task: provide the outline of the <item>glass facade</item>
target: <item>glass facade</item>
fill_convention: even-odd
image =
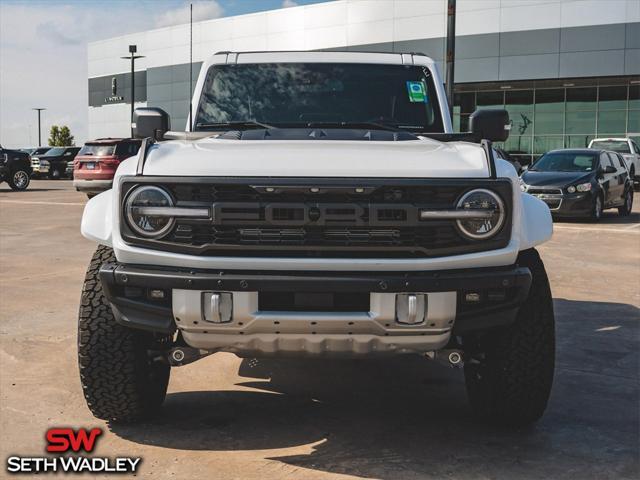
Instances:
[[[499,146],[522,162],[527,164],[549,150],[560,148],[574,148],[587,147],[591,139],[602,136],[613,137],[630,137],[640,141],[640,82],[637,78],[591,79],[591,85],[584,79],[579,79],[580,85],[574,84],[569,80],[541,82],[510,82],[486,84],[457,84],[454,102],[453,122],[455,131],[467,131],[469,116],[475,109],[490,108],[505,108],[509,113],[512,125],[509,139]]]

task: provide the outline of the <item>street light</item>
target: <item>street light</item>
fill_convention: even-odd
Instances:
[[[38,146],[40,147],[42,146],[41,137],[41,112],[42,110],[46,110],[46,108],[32,108],[32,110],[36,110],[38,113],[38,138],[39,142]]]
[[[130,116],[131,132],[131,137],[133,137],[133,117],[135,98],[135,79],[134,72],[135,60],[139,58],[145,58],[141,55],[136,55],[137,49],[137,45],[129,45],[129,51],[130,55],[121,57],[119,58],[131,61],[131,112]]]

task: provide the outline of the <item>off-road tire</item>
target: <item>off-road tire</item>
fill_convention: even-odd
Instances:
[[[519,310],[515,322],[509,326],[495,329],[467,338],[462,338],[466,349],[470,350],[464,369],[468,396],[472,407],[478,416],[493,423],[513,427],[525,426],[538,420],[545,411],[553,382],[555,358],[555,325],[551,292],[544,266],[536,250],[532,249],[521,252],[517,261],[518,265],[529,268],[532,275],[532,283],[528,297]]]
[[[94,416],[104,420],[121,423],[129,423],[145,419],[153,415],[158,410],[165,398],[170,372],[170,365],[158,360],[157,352],[167,345],[169,338],[125,327],[115,321],[111,307],[104,295],[98,273],[101,266],[107,262],[115,262],[115,257],[111,248],[99,246],[93,256],[86,275],[82,292],[78,328],[78,357],[81,383],[87,404]]]
[[[8,184],[12,190],[21,191],[26,190],[30,183],[30,175],[28,171],[20,168],[12,172],[11,172],[7,180]]]
[[[633,192],[633,188],[630,187],[625,194],[625,200],[624,204],[620,207],[618,207],[618,212],[620,216],[628,216],[632,213],[633,199],[634,194]]]

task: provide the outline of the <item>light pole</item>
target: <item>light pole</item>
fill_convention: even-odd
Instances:
[[[449,104],[450,114],[454,113],[453,112],[454,80],[455,50],[455,34],[456,12],[456,0],[447,0],[447,26],[446,49],[446,92]]]
[[[139,58],[144,58],[144,56],[136,55],[137,49],[137,45],[129,45],[129,51],[130,55],[121,57],[120,58],[131,61],[131,111],[130,115],[131,133],[131,137],[133,137],[133,117],[135,98],[135,74],[134,70],[135,64],[135,60]]]
[[[32,110],[36,110],[38,114],[38,142],[39,140],[38,146],[40,147],[42,146],[41,137],[41,112],[42,110],[46,110],[46,108],[32,108]]]

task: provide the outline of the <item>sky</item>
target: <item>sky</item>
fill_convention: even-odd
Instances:
[[[42,113],[42,143],[46,144],[51,125],[68,125],[78,145],[87,140],[88,105],[87,80],[87,43],[124,34],[181,23],[189,23],[189,1],[181,0],[0,0],[0,143],[6,148],[24,148],[38,145],[38,128],[36,107],[47,108]],[[326,0],[194,0],[194,21],[230,16],[320,2]]]

